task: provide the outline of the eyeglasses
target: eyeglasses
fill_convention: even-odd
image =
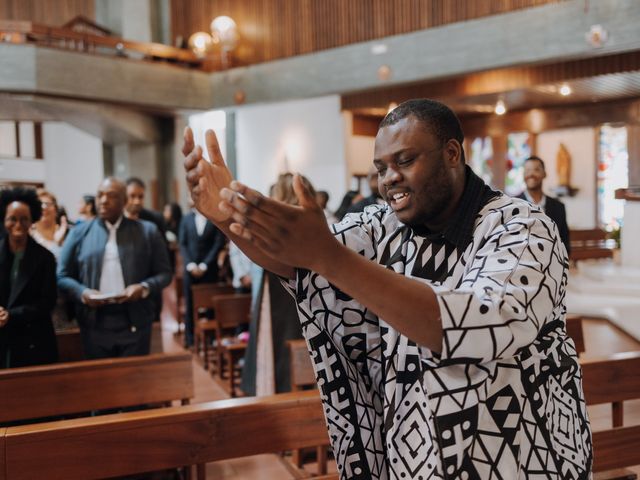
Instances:
[[[44,209],[45,208],[52,206],[55,206],[55,203],[48,201],[43,201],[42,203],[41,201],[41,205]]]
[[[27,217],[20,217],[10,216],[5,218],[5,224],[12,225],[19,223],[23,226],[28,226],[31,222],[31,218]]]

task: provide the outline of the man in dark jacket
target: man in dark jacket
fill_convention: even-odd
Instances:
[[[559,231],[561,240],[566,248],[568,255],[570,252],[569,228],[567,224],[565,207],[562,202],[552,197],[546,196],[543,192],[542,187],[544,178],[546,178],[546,173],[544,161],[539,156],[532,156],[526,159],[524,167],[524,179],[527,188],[517,197],[539,206],[545,213],[545,214],[555,222]]]
[[[194,339],[194,330],[191,285],[202,283],[214,283],[218,281],[218,257],[226,242],[226,238],[218,228],[197,211],[193,210],[184,216],[181,222],[179,233],[179,245],[184,267],[183,276],[185,307],[185,346],[189,347],[193,345]]]
[[[126,200],[126,189],[124,183],[110,176],[102,182],[97,193],[98,217],[73,229],[63,246],[58,267],[58,286],[77,302],[76,310],[86,357],[91,358],[119,357],[148,354],[150,350],[151,328],[156,309],[153,299],[171,282],[171,271],[166,246],[156,226],[149,222],[128,219],[123,216]]]

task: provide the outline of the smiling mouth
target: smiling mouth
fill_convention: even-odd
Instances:
[[[409,205],[410,194],[406,192],[401,193],[396,193],[390,196],[389,197],[389,202],[394,210],[395,211],[401,210]]]

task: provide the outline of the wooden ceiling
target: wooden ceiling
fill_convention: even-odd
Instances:
[[[90,19],[95,19],[95,0],[57,0],[53,1],[47,0],[0,0],[0,20],[27,20],[37,23],[41,23],[50,26],[61,26],[78,15],[82,15]]]
[[[565,0],[194,0],[182,1],[172,0],[171,5],[171,21],[173,38],[180,36],[185,39],[196,31],[209,31],[210,22],[219,15],[229,15],[237,23],[242,42],[233,54],[241,65],[258,63],[317,51],[472,19],[552,3],[558,3]]]

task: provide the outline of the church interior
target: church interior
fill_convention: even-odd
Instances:
[[[68,241],[85,222],[87,197],[98,203],[107,178],[126,180],[127,195],[140,179],[143,196],[139,207],[122,206],[124,212],[148,211],[162,219],[172,278],[157,296],[149,354],[88,360],[84,337],[72,310],[56,321],[55,309],[66,309],[61,292],[53,312],[58,362],[0,369],[0,480],[59,478],[337,479],[349,477],[337,467],[335,445],[331,446],[308,346],[299,333],[277,339],[280,296],[277,278],[248,271],[239,279],[236,253],[221,232],[208,246],[208,260],[187,258],[189,233],[199,249],[211,222],[194,211],[185,175],[183,144],[185,128],[190,127],[197,145],[205,145],[205,130],[213,129],[232,177],[268,196],[288,173],[300,173],[325,197],[324,214],[338,221],[359,200],[376,197],[376,187],[369,182],[377,132],[384,117],[408,99],[429,98],[448,105],[459,118],[465,137],[462,145],[468,167],[489,186],[510,196],[529,195],[525,166],[532,156],[543,160],[543,198],[560,200],[564,206],[570,242],[566,283],[566,332],[576,345],[592,433],[594,479],[633,479],[640,474],[640,317],[640,148],[640,2],[633,0],[0,0],[0,189],[34,188],[42,204],[42,223],[52,198],[58,212],[52,229],[65,230],[52,252],[60,264]],[[256,329],[242,327],[265,308],[272,311]],[[283,354],[287,387],[281,387],[277,373]],[[170,212],[180,209],[183,225]],[[573,429],[570,417],[558,421]]]

